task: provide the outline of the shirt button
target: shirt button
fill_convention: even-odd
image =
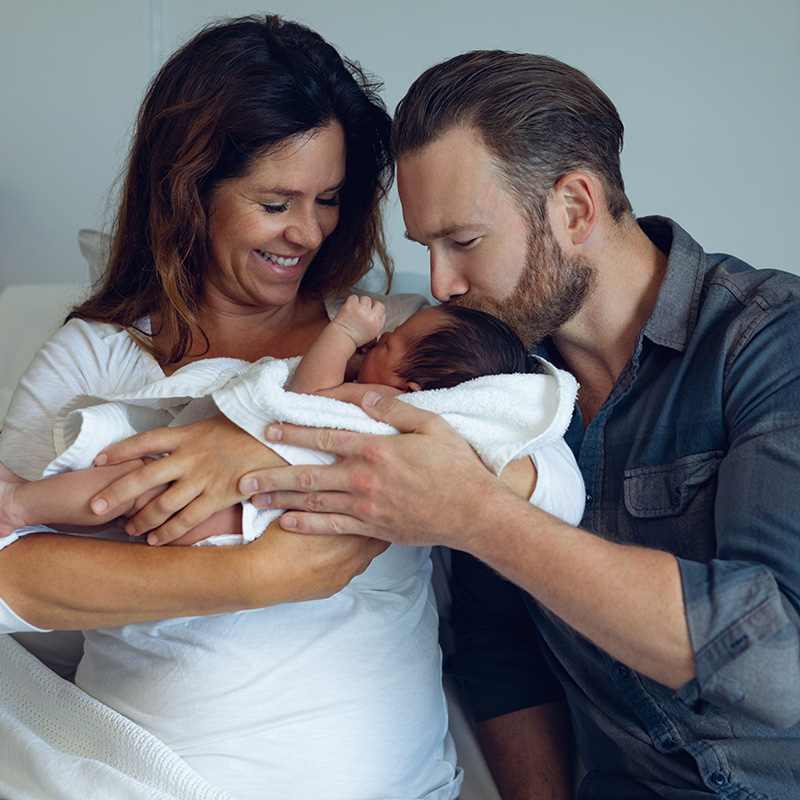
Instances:
[[[621,664],[617,664],[615,669],[617,674],[620,678],[624,678],[628,676],[629,670],[625,665]]]
[[[724,775],[720,772],[715,772],[710,775],[711,782],[717,786],[722,786],[726,784],[726,779]]]
[[[585,501],[587,506],[589,505],[593,502],[593,498],[591,494],[587,493],[586,495],[586,499]]]
[[[680,488],[675,488],[672,493],[671,498],[672,505],[679,506],[681,502],[681,492]]]
[[[669,738],[663,742],[663,747],[668,750],[672,750],[677,747],[677,743],[673,739]]]

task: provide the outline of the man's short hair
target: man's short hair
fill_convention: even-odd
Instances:
[[[559,179],[573,171],[585,172],[601,180],[608,210],[617,221],[631,209],[619,167],[624,127],[613,103],[584,73],[549,56],[492,50],[464,53],[430,68],[416,80],[396,109],[391,144],[395,157],[422,149],[455,127],[474,129],[495,159],[506,182],[528,212],[543,218],[550,193]]]

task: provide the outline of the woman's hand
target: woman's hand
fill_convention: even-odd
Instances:
[[[15,499],[18,487],[26,482],[0,462],[0,537],[11,535],[16,529],[26,524],[17,507]]]
[[[469,445],[438,415],[414,408],[395,399],[368,393],[362,406],[374,418],[389,423],[405,433],[394,436],[368,435],[336,430],[306,428],[290,425],[274,425],[268,428],[267,438],[293,445],[334,453],[340,461],[328,466],[295,466],[244,475],[239,488],[261,507],[294,509],[279,519],[283,528],[304,533],[357,533],[412,545],[445,544],[461,549],[472,549],[471,539],[495,532],[497,504],[520,501],[486,469]]]
[[[113,483],[93,498],[90,506],[97,514],[104,514],[125,506],[157,486],[172,483],[168,489],[150,501],[130,519],[126,527],[128,534],[139,535],[150,532],[146,540],[151,544],[163,544],[177,539],[216,512],[242,501],[246,497],[237,490],[238,479],[244,473],[255,468],[284,465],[285,461],[219,413],[214,417],[179,427],[157,429],[138,434],[111,446],[98,455],[95,464],[115,463],[145,456],[167,453],[164,457],[153,461]]]
[[[389,547],[388,542],[356,535],[342,535],[302,536],[283,530],[276,519],[261,537],[250,544],[236,548],[237,554],[248,560],[242,585],[247,587],[246,608],[256,608],[291,602],[297,602],[327,598],[344,588],[354,577],[364,572],[373,559]]]

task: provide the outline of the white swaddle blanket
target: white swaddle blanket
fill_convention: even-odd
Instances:
[[[266,358],[254,365],[233,358],[200,360],[138,390],[115,396],[77,395],[60,413],[53,430],[57,457],[46,467],[45,476],[66,470],[88,468],[99,451],[113,443],[146,429],[186,424],[221,410],[251,435],[263,442],[264,427],[271,422],[284,422],[378,434],[398,434],[394,427],[372,419],[356,405],[325,397],[288,392],[284,387],[299,359],[282,360]],[[403,394],[399,399],[416,407],[440,414],[473,448],[488,468],[498,475],[510,460],[533,453],[561,440],[571,418],[577,391],[575,378],[542,360],[543,374],[509,374],[480,377],[451,388]],[[243,535],[210,537],[208,544],[229,544],[253,541],[280,512],[255,509],[250,503],[243,503]],[[291,464],[330,463],[336,459],[328,454],[270,442],[269,446]]]

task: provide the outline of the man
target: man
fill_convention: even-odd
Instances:
[[[558,797],[570,794],[559,698],[566,698],[586,773],[580,798],[796,797],[800,778],[800,536],[800,366],[794,350],[800,324],[800,278],[752,269],[732,257],[705,254],[684,230],[666,218],[633,219],[618,166],[623,129],[613,104],[585,75],[548,57],[480,51],[455,58],[421,75],[398,108],[394,134],[399,188],[409,237],[430,249],[432,290],[439,300],[488,309],[502,316],[581,383],[570,439],[587,485],[587,505],[581,528],[571,527],[514,496],[486,471],[469,447],[442,420],[387,397],[364,396],[367,411],[406,433],[392,438],[274,425],[267,438],[336,453],[341,459],[333,466],[281,468],[245,475],[239,487],[263,505],[297,510],[282,517],[283,527],[303,533],[360,533],[409,544],[442,544],[455,550],[458,634],[467,648],[453,660],[475,703],[493,770],[505,797]],[[534,624],[555,683],[546,677],[528,627],[519,627],[519,599],[492,569],[527,592],[525,623]]]
[[[442,544],[471,554],[525,590],[550,666],[564,690],[587,773],[581,798],[795,797],[800,780],[800,653],[798,642],[800,595],[800,368],[794,349],[800,326],[800,279],[780,273],[754,271],[735,258],[705,254],[687,233],[666,218],[634,220],[618,169],[623,127],[610,100],[583,74],[547,57],[478,51],[429,69],[412,87],[398,109],[394,133],[400,194],[409,237],[430,250],[432,290],[437,299],[486,309],[506,318],[531,345],[543,338],[546,356],[575,375],[581,386],[570,438],[587,484],[587,507],[581,530],[572,527],[511,496],[443,422],[389,398],[366,397],[365,408],[408,434],[377,439],[349,433],[275,427],[269,434],[291,444],[329,450],[342,458],[334,467],[275,470],[253,476],[273,506],[317,512],[284,515],[284,527],[303,532],[359,532],[410,544]],[[510,796],[538,797],[538,723],[558,717],[545,691],[540,709],[506,708],[483,725],[498,782]],[[564,770],[556,763],[551,778],[564,789]]]

